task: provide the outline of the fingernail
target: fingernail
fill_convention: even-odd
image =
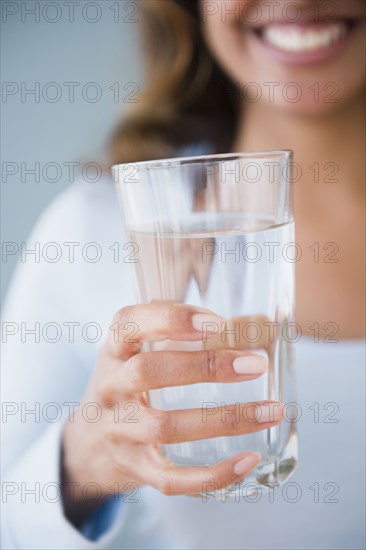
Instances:
[[[209,336],[210,334],[213,335],[221,332],[221,326],[224,320],[220,317],[212,314],[194,314],[192,317],[192,325],[194,329],[201,332],[203,331]]]
[[[260,462],[261,458],[261,456],[257,453],[253,453],[238,461],[234,466],[234,473],[237,475],[241,475],[245,474],[250,471]]]
[[[265,357],[257,355],[238,356],[233,362],[233,367],[235,372],[239,374],[259,374],[265,372],[267,369],[267,360]]]
[[[275,422],[283,418],[283,413],[281,404],[277,402],[273,402],[268,404],[256,407],[256,421],[260,423],[268,423]]]

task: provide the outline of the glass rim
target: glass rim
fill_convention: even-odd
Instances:
[[[144,169],[151,167],[167,167],[171,165],[186,165],[211,161],[209,160],[218,161],[233,160],[241,158],[251,158],[256,159],[272,157],[280,157],[291,158],[293,154],[293,150],[289,149],[280,149],[276,150],[259,151],[249,152],[238,152],[214,154],[196,155],[177,157],[159,159],[144,161],[122,163],[118,163],[111,166],[111,170],[114,171],[120,167],[135,166]]]

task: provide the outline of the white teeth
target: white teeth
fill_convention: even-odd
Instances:
[[[287,29],[285,25],[281,28],[268,26],[263,30],[263,39],[269,44],[279,49],[295,52],[304,52],[317,50],[328,47],[342,38],[347,34],[347,28],[345,24],[341,23],[337,23],[328,28],[303,30],[297,29],[292,26]]]

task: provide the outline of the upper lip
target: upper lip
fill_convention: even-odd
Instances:
[[[366,2],[358,0],[349,0],[345,3],[339,4],[336,2],[319,2],[319,9],[316,11],[314,5],[318,3],[311,2],[308,0],[304,3],[297,0],[297,2],[291,2],[288,4],[298,5],[300,17],[297,20],[295,15],[293,22],[291,16],[285,17],[281,9],[278,11],[274,10],[274,13],[270,19],[269,14],[263,9],[263,16],[256,22],[248,20],[244,21],[244,24],[254,29],[260,29],[271,24],[285,24],[289,23],[301,25],[305,25],[317,23],[337,23],[342,22],[348,24],[354,24],[363,20],[366,18],[365,8]],[[332,4],[334,9],[330,10]]]
[[[310,24],[313,26],[315,22],[311,21],[302,21],[296,22],[296,24],[281,20],[276,21],[272,21],[268,23],[263,23],[259,25],[253,25],[249,27],[254,31],[261,33],[264,29],[272,24],[275,25],[281,25],[286,26],[286,25],[294,27],[295,26],[301,27],[301,26],[305,27]],[[354,19],[340,19],[332,21],[323,20],[323,21],[319,19],[315,24],[319,24],[326,25],[324,24],[332,25],[342,23],[351,29],[357,24],[358,20]]]
[[[343,23],[350,27],[352,27],[359,22],[360,22],[360,18],[339,18],[330,20],[326,18],[322,19],[319,17],[315,22],[314,19],[304,18],[298,21],[294,22],[287,21],[283,19],[273,19],[267,22],[258,22],[254,24],[250,24],[248,25],[246,21],[244,24],[255,31],[259,31],[268,26],[272,24],[277,25],[294,25],[305,26],[311,24],[330,24]]]

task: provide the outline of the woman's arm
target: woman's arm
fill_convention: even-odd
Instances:
[[[96,189],[85,192],[85,184],[81,184],[63,194],[43,215],[27,243],[27,255],[23,246],[23,257],[19,264],[8,295],[2,321],[3,336],[2,373],[2,429],[3,507],[2,548],[92,548],[100,546],[90,542],[68,522],[64,515],[60,487],[60,444],[64,423],[77,404],[89,377],[93,359],[96,354],[96,346],[80,337],[81,328],[89,321],[98,322],[98,314],[88,320],[87,296],[83,292],[93,265],[79,259],[76,253],[73,263],[64,243],[81,243],[88,237],[85,233],[86,216],[91,216],[89,199],[94,205]],[[57,249],[48,243],[56,243],[63,253],[58,262],[48,261]]]

